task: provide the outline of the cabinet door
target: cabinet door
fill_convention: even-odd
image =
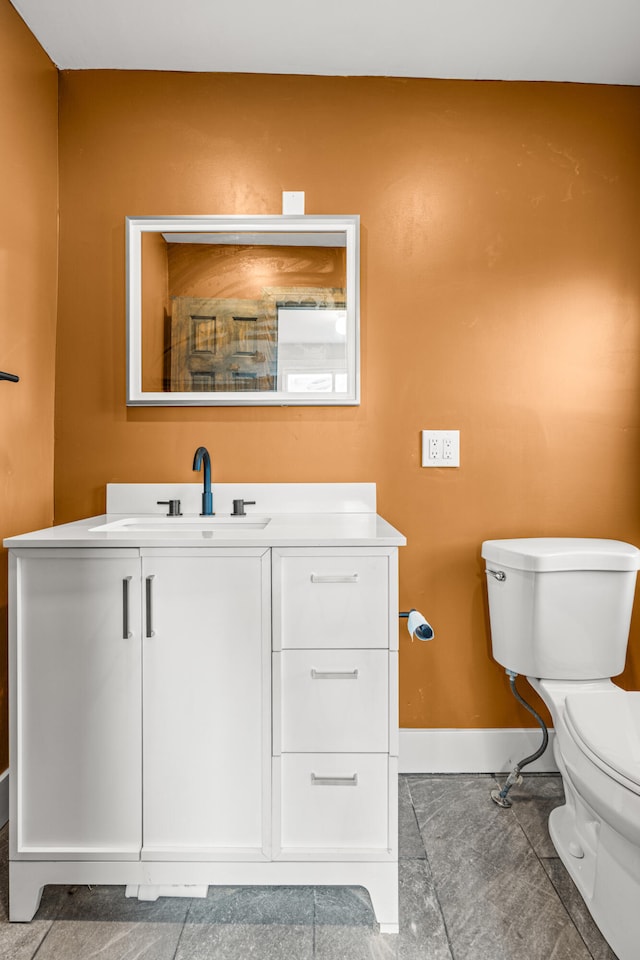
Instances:
[[[201,551],[196,556],[148,554],[143,561],[145,602],[143,750],[144,754],[143,859],[186,859],[263,858],[264,819],[268,818],[270,731],[269,633],[270,616],[268,551],[252,550]]]
[[[141,720],[140,562],[136,552],[102,551],[100,559],[77,550],[31,551],[12,557],[13,610],[12,617],[12,822],[14,851],[19,857],[35,859],[138,859],[141,842]]]

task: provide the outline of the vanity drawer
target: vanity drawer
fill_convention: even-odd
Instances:
[[[282,756],[280,763],[281,778],[280,815],[280,845],[285,856],[287,848],[370,849],[385,850],[389,849],[389,777],[388,760],[386,756],[374,754],[290,754]]]
[[[304,550],[274,551],[274,648],[327,648],[344,647],[381,648],[389,646],[389,557],[386,553],[372,554],[363,550],[349,549]]]
[[[385,650],[349,650],[287,650],[274,654],[274,708],[280,721],[280,727],[274,725],[274,752],[389,752],[389,653]]]

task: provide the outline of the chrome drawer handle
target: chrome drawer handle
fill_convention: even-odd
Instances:
[[[319,777],[314,774],[316,773],[311,773],[311,782],[312,786],[357,786],[358,782],[358,777],[357,773],[350,777]]]
[[[359,579],[359,575],[357,573],[350,575],[319,575],[311,573],[310,579],[312,583],[357,583]]]
[[[507,578],[505,572],[501,570],[494,570],[487,568],[486,573],[490,575],[500,582],[504,582]]]
[[[334,679],[341,680],[357,680],[359,671],[356,669],[352,671],[337,671],[333,672],[327,671],[318,671],[312,668],[311,671],[311,678],[315,680],[330,680]]]

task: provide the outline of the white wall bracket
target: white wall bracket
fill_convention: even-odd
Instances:
[[[305,191],[283,191],[282,196],[282,215],[304,215],[305,211]]]

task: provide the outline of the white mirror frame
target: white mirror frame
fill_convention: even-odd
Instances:
[[[359,311],[359,216],[239,216],[126,217],[127,313],[127,405],[134,406],[269,406],[324,405],[343,406],[360,404]],[[201,392],[152,392],[142,390],[142,235],[146,232],[195,232],[231,232],[256,233],[266,231],[281,233],[345,233],[346,239],[347,368],[348,378],[347,391],[339,394],[314,394],[277,391]]]

